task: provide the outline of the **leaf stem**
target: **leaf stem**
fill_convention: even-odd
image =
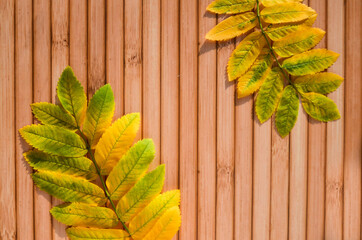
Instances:
[[[123,227],[130,236],[131,236],[130,232],[128,228],[125,224],[121,219],[116,209],[116,207],[113,201],[112,200],[107,187],[103,178],[99,167],[95,160],[95,158],[90,145],[86,137],[82,131],[81,130],[79,126],[77,128],[81,136],[84,140],[85,141],[88,152],[90,155],[92,161],[95,166],[97,173],[101,181],[105,195],[111,204],[112,207],[118,219],[121,223]]]

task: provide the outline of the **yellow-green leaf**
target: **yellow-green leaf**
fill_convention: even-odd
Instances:
[[[284,90],[277,109],[275,117],[275,121],[276,127],[280,135],[283,137],[287,136],[294,126],[297,119],[299,106],[299,99],[297,93],[293,87],[294,86],[288,85]]]
[[[159,165],[156,169],[144,176],[141,180],[137,182],[131,190],[125,195],[120,200],[117,205],[117,212],[120,214],[121,218],[124,222],[128,222],[149,203],[155,196],[161,192],[164,183],[165,167],[164,165]]]
[[[61,109],[62,108],[57,105],[56,105],[49,103],[43,102],[41,102],[37,103],[31,104],[32,111],[34,115],[40,122],[44,124],[53,125],[66,128],[71,130],[75,130],[77,129],[77,125],[74,118],[69,114]]]
[[[256,0],[216,0],[209,4],[207,8],[208,11],[219,14],[231,14],[240,13],[252,10],[256,4]]]
[[[294,76],[300,76],[304,75],[313,74],[324,70],[330,67],[338,58],[339,54],[329,50],[325,49],[315,49],[296,55],[288,59],[284,60],[282,67],[290,74]]]
[[[266,75],[268,74],[271,69],[272,62],[270,53],[266,53],[260,55],[248,71],[238,79],[237,90],[237,92],[238,98],[245,97],[253,93],[259,89],[264,80]]]
[[[321,41],[326,32],[318,28],[306,28],[301,31],[295,32],[280,40],[273,43],[273,49],[279,56],[284,57],[288,57],[300,53],[307,51],[315,46]]]
[[[65,230],[70,240],[106,240],[110,239],[115,240],[130,240],[129,235],[128,233],[123,230],[119,229],[100,229],[92,228],[76,227],[72,227]]]
[[[206,39],[211,40],[217,41],[221,41],[231,39],[244,33],[245,33],[256,26],[257,22],[257,18],[254,12],[248,12],[247,13],[241,14],[234,16],[232,16],[224,20],[218,24],[206,34]]]
[[[264,22],[269,23],[275,24],[280,23],[296,22],[304,20],[311,16],[315,14],[315,11],[311,8],[303,4],[294,2],[295,3],[286,3],[270,6],[272,7],[267,7],[265,8],[260,12],[261,18]]]
[[[50,212],[55,219],[60,222],[66,225],[71,226],[95,227],[98,228],[109,228],[117,226],[118,222],[117,216],[114,211],[109,208],[104,207],[100,207],[88,204],[80,203],[67,203],[51,208]]]
[[[158,196],[138,214],[133,218],[129,225],[129,229],[133,238],[136,239],[142,239],[153,227],[156,223],[159,218],[169,209],[173,207],[178,206],[180,202],[180,190],[173,190],[162,194]]]
[[[32,146],[40,150],[50,154],[67,157],[80,157],[86,155],[87,151],[85,144],[78,134],[60,127],[48,125],[28,125],[19,130],[19,131],[23,138]]]
[[[181,223],[181,218],[180,209],[177,207],[172,207],[164,213],[161,218],[160,218],[152,229],[146,236],[143,240],[170,240],[176,234],[180,227]],[[142,240],[140,239],[134,239],[137,240]]]
[[[336,90],[344,80],[342,77],[336,74],[329,72],[322,72],[324,73],[320,73],[299,77],[295,79],[294,83],[297,88],[304,92],[314,92],[323,94],[327,94]]]
[[[288,36],[293,33],[299,31],[303,31],[307,28],[305,25],[301,24],[294,24],[292,25],[273,26],[265,30],[265,32],[271,40],[276,41],[282,39],[287,36]]]
[[[340,115],[337,107],[335,103],[330,99],[322,94],[316,93],[310,92],[312,93],[304,93],[301,98],[302,101],[302,105],[307,114],[313,118],[317,120],[326,122],[329,121],[336,120],[340,118]]]
[[[155,151],[153,141],[150,139],[143,139],[135,144],[122,158],[118,163],[113,169],[108,177],[106,182],[110,195],[113,200],[119,200],[144,174],[147,170],[149,165],[152,161],[155,155]]]
[[[266,7],[268,7],[280,4],[286,3],[290,3],[297,2],[295,3],[303,2],[303,0],[261,0],[260,2]]]
[[[96,148],[95,147],[104,131],[110,126],[114,112],[115,107],[114,98],[113,92],[109,84],[104,85],[104,86],[97,90],[90,101],[86,114],[83,130],[92,148]]]
[[[45,171],[39,171],[31,175],[36,185],[42,190],[66,202],[80,202],[92,204],[96,204],[103,205],[106,201],[103,190],[96,185],[82,178],[72,176],[55,172]]]
[[[77,126],[81,125],[84,119],[85,113],[87,106],[87,101],[85,93],[83,88],[80,82],[76,78],[71,68],[72,67],[67,66],[64,70],[59,80],[57,87],[57,94],[58,98],[65,110],[69,112],[75,119]]]
[[[140,123],[140,113],[132,113],[124,116],[117,120],[105,131],[96,147],[95,154],[95,159],[97,163],[101,170],[101,175],[108,175],[112,169],[117,163],[132,144],[136,136]]]
[[[229,60],[227,69],[228,73],[229,81],[231,81],[239,77],[245,73],[251,66],[257,58],[262,50],[266,43],[265,39],[260,32],[254,32],[245,37],[236,48],[233,52]]]
[[[264,81],[259,91],[257,96],[255,105],[255,109],[257,116],[261,123],[265,122],[267,120],[271,117],[274,112],[276,108],[282,93],[283,87],[283,82],[282,75],[281,71],[277,68],[273,68]]]
[[[88,158],[84,157],[66,157],[56,156],[50,155],[39,151],[33,150],[23,154],[28,164],[36,170],[41,170],[56,171],[56,172],[85,178],[91,180],[95,179],[97,175],[95,167],[92,162]]]

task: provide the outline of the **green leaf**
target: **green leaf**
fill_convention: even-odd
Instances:
[[[90,180],[94,180],[97,176],[95,167],[92,162],[88,158],[84,157],[80,157],[68,158],[59,156],[55,156],[44,153],[36,150],[33,150],[23,154],[28,164],[36,170],[41,170],[56,171],[56,172],[85,178]]]
[[[302,105],[307,114],[313,118],[317,120],[326,122],[329,121],[336,120],[340,118],[340,115],[338,109],[336,105],[332,100],[325,96],[321,94],[317,93],[311,93],[313,92],[309,93],[305,93],[303,94],[301,99],[302,101]]]
[[[119,200],[144,174],[147,170],[149,165],[152,161],[155,155],[155,151],[153,141],[150,139],[143,139],[135,144],[122,158],[118,163],[113,169],[108,177],[106,183],[112,200]]]
[[[103,190],[96,185],[82,178],[72,176],[64,174],[54,172],[44,171],[38,171],[32,175],[35,184],[42,190],[66,202],[79,202],[92,204],[96,204],[103,205],[106,201]]]
[[[209,4],[207,8],[208,11],[219,14],[231,14],[240,13],[252,10],[256,4],[256,0],[216,0]]]
[[[261,18],[264,22],[269,23],[275,24],[280,23],[296,22],[304,20],[315,14],[315,11],[311,8],[303,4],[299,3],[284,3],[282,4],[274,5],[270,7],[265,8],[260,12]]]
[[[39,102],[41,103],[35,103],[31,104],[32,111],[34,115],[40,122],[44,124],[53,125],[66,128],[71,130],[75,130],[77,129],[77,125],[74,118],[66,112],[61,109],[62,108],[57,105],[56,105],[49,103],[43,102]]]
[[[261,123],[265,122],[267,120],[271,117],[274,112],[276,108],[282,93],[283,87],[283,83],[282,74],[279,68],[273,68],[266,78],[259,91],[257,96],[255,105],[255,109],[257,116]]]
[[[238,98],[245,97],[252,94],[259,89],[263,82],[266,76],[270,71],[271,69],[272,61],[270,53],[266,53],[260,55],[248,71],[238,79],[237,90],[237,92]]]
[[[96,148],[95,147],[104,131],[110,126],[114,112],[115,107],[114,98],[113,92],[109,84],[106,85],[97,90],[90,101],[86,114],[83,130],[92,148]]]
[[[124,116],[117,120],[105,131],[100,140],[96,148],[94,156],[97,163],[100,168],[102,175],[108,175],[109,173],[132,144],[136,136],[140,123],[140,113],[132,113]]]
[[[68,204],[64,204],[51,208],[50,212],[55,219],[60,222],[66,225],[71,226],[95,227],[98,228],[109,228],[114,227],[118,225],[118,219],[116,215],[113,210],[105,207],[100,207],[82,203],[70,203],[72,204],[66,203]]]
[[[339,54],[329,50],[325,49],[315,49],[296,55],[288,59],[284,60],[282,67],[290,74],[294,76],[300,76],[309,74],[313,74],[324,70],[330,67],[338,58]]]
[[[173,207],[178,206],[180,202],[180,190],[173,190],[159,195],[138,214],[132,219],[129,225],[129,229],[133,238],[136,239],[142,239],[153,227],[156,223],[159,218],[169,209]]]
[[[257,58],[262,50],[266,43],[265,39],[260,32],[253,32],[243,39],[233,52],[229,60],[227,69],[228,73],[229,81],[231,81],[239,77],[245,73],[251,66]]]
[[[257,16],[252,12],[246,12],[248,13],[241,14],[234,16],[232,16],[224,20],[218,24],[213,28],[206,34],[206,39],[216,41],[221,41],[231,39],[244,33],[245,33],[256,26],[257,24]]]
[[[322,94],[327,94],[336,90],[344,80],[342,77],[336,74],[329,72],[322,72],[324,73],[319,73],[311,75],[302,76],[295,79],[294,83],[297,88],[303,92],[314,92]]]
[[[292,25],[288,24],[289,25],[285,25],[279,26],[280,25],[269,27],[271,28],[267,28],[265,32],[271,40],[276,41],[280,40],[289,35],[298,31],[303,31],[308,28],[307,27],[307,26],[303,24],[296,24]]]
[[[299,99],[296,91],[291,84],[284,88],[277,110],[275,117],[275,121],[276,127],[280,135],[283,137],[287,136],[290,132],[294,126],[297,119],[299,106]]]
[[[77,227],[73,227],[66,229],[67,236],[72,240],[105,240],[109,239],[116,240],[130,240],[129,235],[128,233],[122,230],[118,229],[100,229],[92,228]]]
[[[133,188],[125,195],[120,200],[117,205],[117,212],[120,214],[121,218],[124,222],[128,222],[148,204],[155,196],[161,192],[163,186],[165,173],[165,166],[160,164],[157,168],[146,175],[139,181],[135,184]]]
[[[19,131],[23,138],[32,146],[40,150],[50,154],[67,157],[79,157],[84,156],[87,152],[86,146],[81,138],[75,133],[69,130],[55,126],[45,125],[28,125],[19,130]]]
[[[84,119],[85,113],[87,106],[87,101],[85,93],[83,88],[80,82],[76,78],[71,68],[72,67],[67,66],[64,70],[59,80],[57,87],[57,95],[61,103],[65,110],[69,112],[71,115],[75,117],[77,127],[81,125]]]

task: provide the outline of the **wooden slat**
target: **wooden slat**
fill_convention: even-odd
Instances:
[[[350,0],[345,2],[346,6],[346,53],[345,74],[346,78],[345,87],[345,128],[344,145],[345,149],[344,174],[344,202],[343,231],[344,239],[356,240],[361,238],[361,189],[362,147],[362,126],[361,122],[362,116],[362,96],[361,91],[362,87],[361,78],[361,66],[362,62],[361,55],[361,37],[362,39],[361,26],[362,2],[359,0]]]
[[[14,47],[14,39],[15,31],[14,33],[15,8],[14,1],[4,0],[0,0],[0,19],[1,23],[0,32],[0,44],[1,48],[0,55],[0,99],[1,103],[0,112],[1,119],[0,128],[0,151],[2,155],[0,174],[1,189],[0,190],[0,239],[7,239],[12,240],[16,239],[16,223],[15,170],[15,135],[16,131],[14,122],[15,120],[15,95],[14,86],[15,88],[14,63],[15,56]]]
[[[33,46],[33,76],[37,76],[33,78],[33,98],[34,102],[51,102],[51,8],[49,0],[34,0],[33,5],[33,35],[34,39]],[[52,239],[52,233],[51,216],[49,212],[51,205],[51,196],[38,188],[34,187],[34,228],[35,240]]]
[[[161,110],[160,103],[161,99],[160,94],[161,88],[160,84],[161,50],[161,0],[143,0],[143,61],[144,59],[143,68],[143,76],[145,76],[143,82],[143,138],[152,138],[155,144],[156,150],[156,155],[150,167],[152,169],[156,167],[160,162],[160,126]]]
[[[70,11],[69,15],[70,19],[69,33],[70,49],[69,58],[69,62],[78,80],[81,82],[84,89],[87,90],[87,28],[87,0],[75,0],[69,1],[70,5]]]
[[[106,21],[107,26],[106,27],[106,80],[111,86],[113,90],[115,99],[115,108],[114,119],[120,118],[124,113],[124,98],[123,100],[124,92],[124,30],[123,19],[124,9],[123,11],[124,4],[123,0],[107,0],[106,4],[107,8]]]
[[[61,74],[64,69],[69,63],[69,38],[68,40],[69,32],[69,1],[63,0],[55,0],[51,2],[52,28],[52,78],[51,76],[52,88],[51,95],[53,103],[58,102],[56,95],[56,88],[58,80]],[[52,218],[53,230],[53,240],[58,240],[67,239],[65,229],[65,225]],[[57,199],[53,198],[53,207],[63,202]]]
[[[17,130],[26,125],[32,124],[33,120],[30,105],[33,100],[33,86],[32,49],[32,0],[18,0],[15,5],[15,20],[16,24],[15,33],[15,101],[15,125]],[[30,240],[34,239],[33,216],[33,183],[30,174],[32,171],[31,167],[27,164],[22,153],[32,149],[18,133],[16,135],[16,174],[17,226],[17,239],[26,239]]]
[[[197,2],[193,0],[181,0],[180,3],[180,146],[179,151],[180,163],[180,178],[181,200],[182,224],[179,235],[181,239],[186,239],[190,240],[197,239],[197,113],[198,109],[197,105],[198,67],[197,53],[198,49],[198,13]]]
[[[326,197],[325,230],[325,239],[330,239],[343,240],[343,169],[344,147],[343,143],[344,137],[344,87],[343,83],[338,90],[328,95],[330,98],[335,101],[342,117],[340,120],[327,123],[326,150]],[[327,4],[327,34],[327,48],[340,54],[340,56],[338,60],[328,71],[334,72],[344,77],[344,40],[345,36],[344,27],[344,0],[334,1],[333,4]]]
[[[272,149],[271,182],[271,207],[270,237],[271,240],[277,240],[288,239],[288,220],[289,178],[289,136],[282,138],[278,133],[275,126],[275,118],[273,115],[272,128]]]
[[[227,66],[228,60],[235,46],[234,41],[218,42],[217,63],[217,156],[217,185],[216,189],[217,193],[216,212],[216,240],[232,240],[234,231],[233,227],[234,215],[234,161],[235,157],[234,144],[234,133],[235,135],[234,122],[234,104],[235,82],[229,82],[227,75]],[[218,16],[218,22],[220,22],[226,18],[226,16]]]
[[[205,40],[205,35],[216,23],[216,15],[209,13],[205,10],[211,0],[203,0],[199,2],[199,64],[198,69],[199,73],[198,90],[198,197],[198,240],[204,240],[215,239],[216,197],[216,108],[216,43]]]
[[[308,139],[308,181],[307,224],[307,240],[323,240],[325,236],[324,233],[325,199],[325,178],[326,144],[325,146],[326,138],[326,124],[313,119],[309,116],[309,123],[308,127],[309,132]],[[315,26],[326,30],[326,16],[327,18],[326,9],[326,0],[310,0],[309,5],[319,13],[316,21]],[[317,46],[317,48],[326,48],[326,41],[324,38]]]

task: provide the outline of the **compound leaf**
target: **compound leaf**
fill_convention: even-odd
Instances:
[[[297,55],[296,55],[288,59],[284,60],[282,67],[287,70],[288,73],[294,76],[300,76],[309,74],[313,74],[324,70],[330,67],[338,58],[339,54],[329,50],[325,49],[314,49]]]
[[[274,41],[273,47],[274,51],[281,57],[289,57],[293,55],[307,51],[315,46],[321,41],[326,32],[318,28],[306,28],[301,31],[297,31],[278,41]]]
[[[106,84],[96,91],[91,100],[87,109],[86,116],[83,129],[84,133],[88,140],[92,148],[95,148],[101,136],[106,129],[110,126],[114,112],[115,107],[114,98],[113,92],[109,84]]]
[[[70,226],[82,226],[86,227],[109,228],[114,227],[118,225],[118,220],[116,215],[113,210],[105,207],[100,207],[88,204],[80,203],[67,203],[51,208],[50,212],[55,219],[64,224]]]
[[[117,212],[120,214],[121,218],[124,222],[128,222],[149,203],[155,196],[161,192],[163,186],[165,173],[165,166],[160,164],[157,168],[146,175],[139,181],[135,184],[133,188],[125,195],[120,200],[117,205]]]
[[[66,128],[72,130],[76,130],[77,128],[77,124],[72,116],[66,112],[62,110],[62,108],[57,105],[50,103],[42,102],[38,102],[40,103],[35,103],[31,104],[32,111],[34,115],[40,122],[44,124],[53,125]]]
[[[231,39],[244,33],[255,27],[257,23],[257,19],[255,13],[251,12],[246,13],[233,16],[232,16],[224,20],[218,24],[206,34],[206,39],[211,40],[217,41],[221,41]]]
[[[294,83],[297,88],[304,92],[314,92],[322,94],[327,94],[336,90],[344,80],[342,77],[334,73],[328,72],[323,72],[321,73],[320,73],[299,77],[295,79]]]
[[[302,94],[301,98],[302,102],[302,105],[307,114],[313,118],[317,120],[326,122],[329,121],[336,120],[340,118],[340,115],[337,107],[335,103],[330,99],[322,94],[316,93],[310,92],[312,93],[306,93]]]
[[[65,110],[67,111],[75,118],[76,124],[79,127],[82,123],[84,119],[85,113],[87,106],[87,101],[85,93],[83,88],[80,82],[76,78],[71,68],[69,66],[64,69],[58,82],[57,89],[57,95],[60,102]]]
[[[296,91],[291,84],[284,88],[276,113],[275,117],[275,121],[276,127],[280,135],[283,137],[287,136],[290,132],[294,126],[297,119],[299,106],[299,99]]]
[[[214,1],[208,5],[207,10],[214,13],[221,14],[231,14],[240,13],[252,10],[256,4],[256,0],[216,0]]]
[[[118,229],[102,229],[92,228],[77,227],[73,227],[66,229],[67,236],[72,240],[105,240],[109,239],[116,240],[130,240],[129,235],[128,233],[122,230]]]
[[[267,7],[265,8],[260,12],[261,18],[264,22],[269,23],[275,24],[280,23],[296,22],[304,20],[315,14],[315,11],[311,8],[303,4],[297,2],[293,2],[291,3],[286,3],[270,6],[272,7]]]
[[[266,43],[265,39],[260,32],[254,32],[245,37],[236,48],[233,52],[229,60],[227,69],[228,73],[229,81],[231,81],[239,77],[245,73],[251,66],[257,58],[262,50]]]
[[[304,1],[302,0],[261,0],[260,2],[266,7],[268,7],[280,4],[287,3],[291,3],[296,2],[298,3]]]
[[[84,157],[66,157],[56,156],[50,155],[39,151],[33,150],[23,154],[28,164],[36,170],[40,170],[55,171],[59,173],[63,173],[74,176],[83,177],[89,180],[93,180],[97,177],[95,167],[92,162],[88,158]]]
[[[146,236],[143,240],[167,240],[172,238],[179,229],[181,222],[181,218],[180,209],[177,207],[172,207],[164,213],[154,226],[152,229]],[[139,239],[134,239],[137,240]]]
[[[96,185],[82,178],[72,176],[55,172],[45,171],[39,171],[31,175],[36,185],[42,190],[66,202],[80,202],[92,204],[96,204],[103,205],[106,201],[103,190]]]
[[[271,69],[272,62],[270,53],[266,53],[260,55],[248,71],[238,79],[237,90],[237,94],[238,98],[245,97],[253,93],[259,89],[262,84],[264,80],[266,75],[268,74]]]
[[[113,169],[108,177],[106,182],[111,198],[115,200],[119,200],[144,174],[147,170],[155,155],[155,151],[153,141],[150,139],[143,139],[135,144],[122,158],[118,163]]]
[[[136,136],[140,123],[140,113],[132,113],[124,116],[117,120],[105,131],[96,147],[95,154],[95,159],[97,163],[101,170],[101,175],[108,175],[112,169],[117,163],[132,144]]]
[[[256,113],[259,120],[262,123],[269,119],[272,115],[276,108],[282,93],[283,87],[283,82],[282,75],[281,71],[277,68],[273,68],[264,81],[259,91],[256,99],[255,108]]]
[[[142,239],[153,227],[156,223],[158,219],[162,216],[164,212],[171,208],[179,205],[180,201],[180,190],[173,190],[159,195],[148,205],[138,214],[133,218],[129,225],[129,229],[133,238],[136,239]]]
[[[86,146],[80,136],[73,132],[69,130],[60,127],[48,125],[28,125],[19,130],[20,133],[25,140],[32,146],[40,150],[50,154],[67,157],[79,157],[84,156],[87,152]]]

